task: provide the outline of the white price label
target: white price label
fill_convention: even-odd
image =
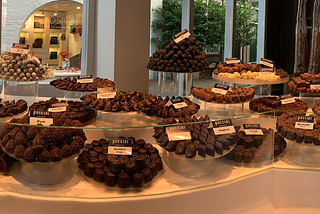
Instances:
[[[248,135],[263,135],[263,133],[261,129],[244,129],[244,130],[247,136]]]
[[[185,30],[184,30],[173,36],[173,39],[175,43],[178,43],[184,39],[190,36],[191,35],[186,28]]]
[[[169,141],[171,141],[186,140],[191,139],[191,135],[189,131],[180,131],[178,132],[167,132],[168,137]]]
[[[320,89],[320,85],[314,84],[315,85],[310,84],[310,89]]]
[[[49,125],[53,124],[53,118],[42,118],[34,117],[30,117],[30,125],[35,125],[40,124],[46,126],[51,126]]]
[[[48,108],[48,112],[65,112],[67,108],[66,106],[64,106],[60,107]]]
[[[132,155],[132,147],[124,147],[112,146],[108,146],[108,154],[123,155]]]
[[[294,103],[295,101],[295,99],[293,98],[287,98],[289,99],[285,99],[281,100],[281,103],[284,104]]]
[[[180,108],[182,108],[189,106],[184,102],[179,102],[181,103],[176,103],[172,105],[177,109]]]
[[[116,92],[111,92],[107,93],[98,93],[97,95],[97,99],[105,99],[109,98],[110,99],[115,97],[116,96]]]
[[[305,129],[312,130],[313,130],[314,126],[314,123],[302,122],[296,122],[295,124],[295,128]]]
[[[77,83],[93,83],[93,79],[91,78],[89,79],[77,79]]]
[[[235,133],[235,131],[234,126],[227,126],[225,127],[221,127],[213,128],[213,130],[215,134],[215,135],[219,135],[228,134]]]
[[[224,95],[227,95],[225,94],[229,91],[227,90],[226,90],[218,88],[212,88],[212,92],[217,93]]]

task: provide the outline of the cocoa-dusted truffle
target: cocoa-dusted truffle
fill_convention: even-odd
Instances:
[[[55,148],[51,150],[50,153],[50,160],[53,162],[57,162],[61,160],[62,158],[61,153],[59,148]]]
[[[61,130],[59,129],[55,129],[52,133],[51,138],[52,136],[52,143],[59,143],[63,141],[64,136]]]
[[[22,145],[17,145],[19,146],[15,147],[13,154],[17,159],[23,159],[25,150],[26,150],[24,146]]]
[[[80,152],[80,147],[78,142],[77,141],[73,141],[70,145],[70,147],[72,154],[76,154]]]
[[[39,152],[37,158],[38,162],[46,163],[50,162],[50,154],[47,149],[43,149],[43,150]]]
[[[42,137],[41,134],[37,134],[33,140],[32,142],[34,146],[37,145],[43,145],[44,147],[45,143],[45,142]]]
[[[39,132],[38,131],[37,127],[32,126],[31,128],[30,126],[27,132],[27,135],[26,136],[29,141],[32,141]]]
[[[5,148],[6,152],[13,153],[13,152],[15,148],[18,144],[12,139],[10,140],[6,143]]]
[[[16,134],[20,132],[20,128],[17,126],[9,132],[9,136],[13,139],[15,138]]]
[[[19,145],[25,144],[26,143],[26,139],[23,133],[22,132],[18,132],[15,137],[14,140],[15,138],[15,142]]]
[[[4,146],[5,146],[8,141],[12,139],[10,138],[9,134],[6,134],[2,139],[1,145]]]
[[[32,147],[30,147],[26,149],[24,153],[23,159],[27,162],[35,162],[36,160],[36,154]]]

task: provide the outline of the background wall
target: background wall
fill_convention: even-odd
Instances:
[[[63,1],[59,0],[22,0],[24,1],[18,0],[2,0],[2,30],[1,37],[2,41],[1,48],[1,53],[5,50],[11,49],[12,43],[17,43],[19,40],[19,33],[24,23],[32,13],[49,3],[65,3],[72,2],[79,3],[83,4],[83,0],[67,0]]]

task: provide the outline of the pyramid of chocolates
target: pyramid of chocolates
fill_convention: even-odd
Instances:
[[[132,155],[120,155],[108,154],[108,140],[105,139],[95,140],[90,143],[85,145],[84,151],[80,154],[77,160],[79,164],[79,168],[83,170],[86,177],[91,177],[96,181],[112,187],[117,185],[121,188],[127,188],[131,186],[138,188],[153,180],[156,175],[163,169],[162,161],[158,150],[149,143],[147,143],[142,139],[135,140],[132,136],[127,139],[132,139],[133,143],[132,150]],[[119,139],[126,139],[123,137],[119,137]]]
[[[209,122],[198,123],[188,124],[187,126],[190,132],[192,139],[188,140],[170,141],[166,132],[165,127],[155,127],[153,136],[161,147],[163,147],[170,152],[174,152],[179,155],[183,155],[184,154],[186,158],[193,158],[197,155],[205,158],[207,155],[212,157],[216,154],[223,155],[232,150],[235,144],[238,140],[238,136],[237,133],[228,134],[220,135],[215,135],[212,128],[208,128],[209,126]],[[179,117],[179,123],[187,123],[194,122],[209,121],[210,119],[207,115],[198,119],[194,115],[191,119],[190,114],[185,117]],[[170,124],[175,124],[176,120],[173,118],[169,118],[165,120],[159,125]],[[241,127],[235,127],[236,131]]]
[[[13,118],[9,123],[17,123],[21,125],[10,124],[6,124],[0,132],[1,146],[5,152],[16,158],[29,162],[40,162],[44,163],[61,161],[62,159],[71,157],[73,155],[79,154],[81,149],[84,147],[84,143],[87,139],[82,129],[82,122],[75,120],[72,121],[64,116],[60,118],[60,121],[51,125],[58,126],[61,124],[64,126],[81,127],[79,128],[50,128],[38,126],[24,126],[23,124],[29,124],[29,116],[26,115],[22,118]]]
[[[309,116],[314,116],[315,120],[314,128],[312,130],[310,129],[304,129],[296,128],[295,125],[298,116],[305,116],[305,114],[303,113],[291,112],[286,112],[277,118],[276,125],[277,131],[285,138],[289,140],[294,140],[298,143],[312,144],[316,145],[320,145],[320,116],[315,115],[311,115]]]
[[[258,98],[253,100],[249,102],[249,107],[252,111],[259,112],[263,112],[276,110],[291,111],[306,111],[308,108],[308,104],[300,100],[296,99],[295,98],[295,102],[286,104],[282,104],[281,100],[277,97],[264,97],[262,98]],[[275,112],[278,117],[280,115],[284,112],[278,111]],[[274,112],[270,113],[273,114],[273,113]]]
[[[235,148],[229,153],[224,157],[227,159],[232,160],[236,162],[253,163],[258,163],[262,162],[266,160],[272,160],[272,150],[273,152],[273,156],[276,157],[280,155],[283,152],[287,145],[285,139],[276,132],[274,133],[273,129],[268,129],[262,128],[263,135],[248,135],[243,131],[239,131],[238,134],[239,139]]]
[[[191,90],[192,95],[202,100],[204,100],[208,102],[214,101],[218,103],[227,102],[225,103],[230,103],[234,102],[236,103],[245,102],[250,100],[254,98],[255,90],[252,88],[245,88],[241,87],[234,89],[232,88],[234,87],[230,87],[228,91],[225,95],[218,93],[213,92],[209,87],[202,88],[192,87]]]
[[[197,40],[193,37],[189,37],[184,39],[176,44],[173,40],[167,45],[165,49],[158,50],[149,58],[149,62],[147,66],[148,69],[156,71],[177,72],[195,72],[207,70],[209,69],[209,65],[206,59],[206,54],[202,50],[200,43],[195,41]]]
[[[97,87],[98,88],[115,87],[115,83],[112,81],[107,79],[101,78],[98,77],[94,78],[92,83],[81,83],[77,82],[77,78],[73,77],[74,78],[67,77],[65,78],[61,78],[51,81],[50,84],[57,88],[62,90],[75,91],[83,91],[81,92],[90,91],[97,91]]]
[[[320,74],[315,74],[315,75],[307,73],[303,73],[298,77],[292,79],[292,81],[288,82],[287,85],[288,89],[294,91],[301,93],[307,93],[316,94],[320,94],[320,89],[318,88],[317,88],[314,89],[310,87],[313,81],[318,82],[314,84],[320,85],[319,84],[320,78]]]

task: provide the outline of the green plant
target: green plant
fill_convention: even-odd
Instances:
[[[224,45],[225,21],[225,6],[222,4],[214,0],[202,1],[204,0],[194,0],[194,8],[193,35],[201,44],[205,48],[213,48],[219,44],[222,48]],[[160,38],[152,38],[151,41],[157,45],[158,49],[162,49],[172,41],[172,36],[181,31],[181,16],[182,8],[181,6],[182,0],[163,0],[162,7],[159,7],[153,10],[158,17],[152,21],[152,26],[153,30],[158,30],[162,33]],[[247,6],[239,0],[237,4],[236,31],[236,44],[242,46],[249,45],[256,40],[256,24],[257,20],[252,18],[254,14],[254,8]]]

